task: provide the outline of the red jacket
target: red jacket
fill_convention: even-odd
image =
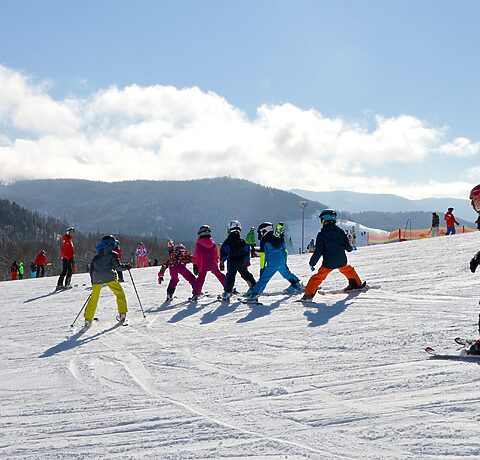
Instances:
[[[40,252],[36,257],[35,261],[35,265],[46,265],[47,261],[46,255],[44,252]]]
[[[72,240],[72,236],[65,234],[62,238],[61,254],[61,258],[64,259],[70,260],[74,259],[74,248]]]
[[[449,211],[445,214],[444,219],[446,222],[446,226],[449,227],[454,227],[455,223],[457,225],[459,225],[459,222],[457,222],[452,212]]]

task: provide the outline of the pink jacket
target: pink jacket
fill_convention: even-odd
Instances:
[[[192,263],[197,266],[199,272],[205,272],[210,271],[213,269],[218,268],[219,256],[218,249],[216,244],[213,239],[209,238],[199,238],[196,243],[193,256]]]

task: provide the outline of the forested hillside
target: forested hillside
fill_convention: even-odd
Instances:
[[[30,276],[30,265],[41,250],[45,250],[47,255],[47,275],[54,275],[60,272],[61,268],[60,253],[60,239],[68,225],[52,217],[45,217],[36,212],[28,211],[17,204],[6,200],[0,200],[0,280],[10,279],[10,266],[14,260],[24,263],[26,279]],[[87,271],[87,265],[95,254],[94,249],[103,233],[83,233],[77,231],[74,238],[77,272],[83,272]],[[161,261],[166,257],[166,241],[155,238],[141,238],[149,250],[149,259]],[[133,252],[139,241],[140,237],[129,235],[115,234],[121,243],[124,261],[134,262]],[[192,249],[193,243],[186,242],[187,246]]]
[[[128,181],[111,183],[61,179],[26,181],[0,186],[0,196],[14,200],[29,209],[57,217],[76,226],[85,232],[108,232],[190,240],[194,238],[199,225],[206,223],[210,225],[219,240],[224,236],[227,223],[232,219],[240,219],[245,229],[267,220],[274,222],[289,220],[300,216],[299,202],[304,199],[292,193],[258,185],[248,181],[224,177],[220,178],[185,181]],[[309,212],[322,209],[325,205],[309,201]]]

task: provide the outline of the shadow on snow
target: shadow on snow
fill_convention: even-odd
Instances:
[[[99,339],[103,335],[112,331],[122,325],[121,323],[117,323],[107,329],[98,332],[93,335],[82,338],[85,333],[85,331],[80,330],[62,342],[48,349],[41,354],[38,358],[43,358],[50,357],[57,354],[80,346],[92,341]]]
[[[330,319],[344,312],[350,303],[349,301],[359,295],[360,291],[350,292],[344,299],[339,300],[332,305],[328,305],[324,303],[310,303],[306,305],[307,310],[303,313],[309,322],[308,327],[318,327],[327,324]],[[313,308],[317,309],[316,312],[309,310]]]

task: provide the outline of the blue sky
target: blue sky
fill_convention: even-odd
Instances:
[[[398,193],[413,198],[428,196],[465,196],[470,186],[480,182],[479,96],[478,24],[480,2],[471,0],[373,1],[272,0],[242,1],[81,1],[19,1],[2,3],[0,18],[0,63],[3,74],[4,99],[13,100],[0,106],[0,180],[66,175],[55,167],[63,154],[76,176],[104,180],[140,178],[175,179],[227,174],[286,189],[295,187],[316,190],[342,189]],[[114,160],[109,150],[118,150],[126,169],[117,166],[107,174],[99,174],[99,166]],[[41,168],[20,168],[20,158],[33,163],[43,155],[51,159]],[[256,169],[237,163],[239,155],[246,163],[256,163]],[[187,160],[189,173],[178,173]],[[139,110],[155,100],[156,108]],[[131,166],[142,162],[144,169]],[[213,142],[219,130],[219,142]]]

